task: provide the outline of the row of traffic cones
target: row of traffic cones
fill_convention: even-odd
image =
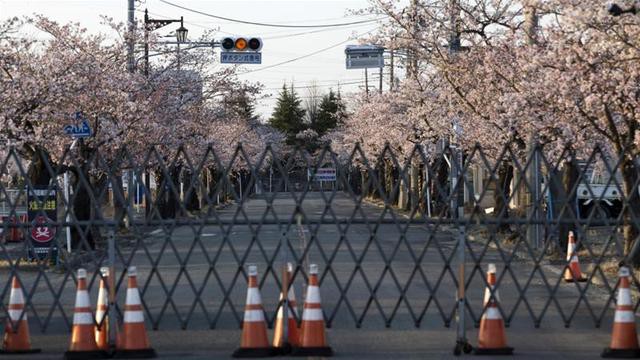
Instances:
[[[242,329],[242,335],[240,347],[233,353],[233,357],[265,357],[286,354],[297,356],[333,356],[333,349],[327,345],[324,318],[321,305],[320,291],[318,281],[318,265],[310,264],[309,281],[306,297],[303,309],[302,321],[299,329],[296,321],[297,307],[293,286],[289,286],[289,280],[292,274],[292,264],[288,263],[284,278],[283,291],[280,296],[280,305],[277,312],[274,339],[271,345],[268,340],[263,308],[257,280],[257,267],[253,265],[249,266],[249,276],[247,298]],[[285,291],[287,300],[285,301]]]
[[[326,344],[325,327],[318,283],[318,267],[314,263],[310,267],[309,283],[300,330],[296,323],[297,311],[294,287],[287,285],[292,273],[292,265],[288,264],[283,289],[287,289],[287,298],[289,313],[287,317],[288,332],[285,337],[285,304],[281,304],[278,310],[273,345],[269,344],[261,297],[258,287],[256,266],[249,266],[249,280],[242,334],[241,347],[234,352],[233,357],[264,357],[287,353],[302,356],[333,356],[333,350]],[[71,340],[69,350],[65,354],[65,359],[91,359],[112,357],[125,358],[151,358],[157,355],[150,346],[144,324],[144,316],[136,281],[136,268],[131,266],[128,270],[128,283],[123,326],[117,337],[115,349],[111,349],[108,341],[109,321],[107,317],[108,298],[105,285],[109,270],[103,268],[95,320],[92,316],[91,306],[86,283],[86,270],[78,269],[78,283]],[[640,354],[635,321],[635,314],[630,292],[630,270],[626,267],[621,267],[619,273],[619,287],[611,341],[610,346],[603,351],[602,358],[639,358]],[[504,322],[498,308],[499,296],[496,287],[496,264],[489,264],[487,274],[487,286],[484,297],[485,311],[481,319],[476,355],[508,355],[513,353],[513,348],[507,346]],[[19,280],[14,276],[8,310],[9,314],[3,339],[2,354],[20,354],[40,352],[31,347],[24,296]]]
[[[95,318],[93,317],[89,294],[87,288],[87,273],[85,269],[78,269],[77,274],[78,279],[71,338],[69,349],[64,355],[64,359],[99,359],[112,357],[121,358],[149,358],[157,356],[155,351],[150,347],[144,324],[143,311],[137,286],[136,273],[136,267],[129,267],[128,272],[128,282],[123,324],[116,341],[115,348],[109,344],[109,320],[107,315],[108,299],[106,283],[109,275],[108,268],[101,268],[102,275]],[[24,296],[18,277],[13,277],[9,308],[9,318],[6,325],[1,353],[6,354],[19,354],[39,352],[41,349],[32,349],[31,344],[27,316],[24,310]]]
[[[137,268],[131,265],[128,269],[128,278],[126,298],[122,328],[117,332],[115,347],[111,347],[109,340],[108,297],[106,283],[109,275],[108,268],[101,268],[102,274],[94,323],[91,306],[86,284],[86,269],[79,269],[77,275],[78,283],[71,341],[69,349],[65,354],[65,359],[71,360],[78,359],[96,359],[112,357],[119,358],[156,358],[156,351],[150,347],[144,323],[144,315],[137,284]]]

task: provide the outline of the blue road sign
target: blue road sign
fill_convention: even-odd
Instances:
[[[234,64],[261,64],[262,54],[261,52],[221,52],[221,60],[220,58],[221,63]]]
[[[63,129],[64,133],[72,137],[77,138],[82,138],[91,137],[92,133],[88,120],[83,116],[81,112],[76,112],[75,115],[76,124],[68,125],[64,126]]]

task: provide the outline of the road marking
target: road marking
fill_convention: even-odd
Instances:
[[[152,235],[156,235],[161,233],[164,231],[161,229],[157,229],[149,233]]]
[[[218,235],[214,233],[204,233],[200,235],[202,236],[200,237],[212,237]]]

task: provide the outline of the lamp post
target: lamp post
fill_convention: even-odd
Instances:
[[[180,26],[176,31],[176,39],[178,44],[186,42],[188,31],[184,26],[183,17],[178,20],[176,19],[153,19],[149,18],[148,11],[149,10],[145,9],[144,22],[145,33],[144,34],[144,55],[145,61],[144,74],[148,79],[149,73],[149,32],[156,30],[169,24],[179,22]],[[145,171],[144,176],[144,183],[148,193],[151,190],[150,185],[150,175],[149,171]],[[149,196],[145,196],[145,212],[147,216],[150,214],[151,199]]]
[[[184,26],[183,17],[179,19],[153,19],[149,18],[147,9],[145,9],[144,23],[145,29],[145,35],[144,47],[145,57],[145,64],[144,73],[147,78],[149,74],[149,46],[148,35],[150,31],[153,31],[170,24],[178,22],[180,23],[180,27],[176,31],[176,38],[178,45],[182,43],[186,42],[188,31]]]

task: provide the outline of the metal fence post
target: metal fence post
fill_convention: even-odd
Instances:
[[[108,330],[109,344],[115,346],[116,342],[116,330],[117,326],[116,315],[116,295],[115,286],[116,282],[115,259],[115,231],[111,228],[108,240],[108,251],[109,273],[108,279],[109,285],[109,305],[107,311],[109,322]]]
[[[468,354],[472,349],[466,337],[465,310],[466,305],[465,282],[465,249],[466,245],[465,240],[465,225],[459,227],[457,256],[459,264],[458,287],[457,293],[458,297],[457,312],[457,335],[456,344],[454,350],[454,355],[459,355],[463,352]]]
[[[526,178],[530,188],[527,207],[528,209],[527,213],[530,223],[527,230],[528,240],[530,245],[537,248],[541,246],[541,226],[540,222],[542,218],[540,203],[541,186],[539,149],[537,141],[534,141],[531,146],[530,161],[529,167],[526,172]]]

